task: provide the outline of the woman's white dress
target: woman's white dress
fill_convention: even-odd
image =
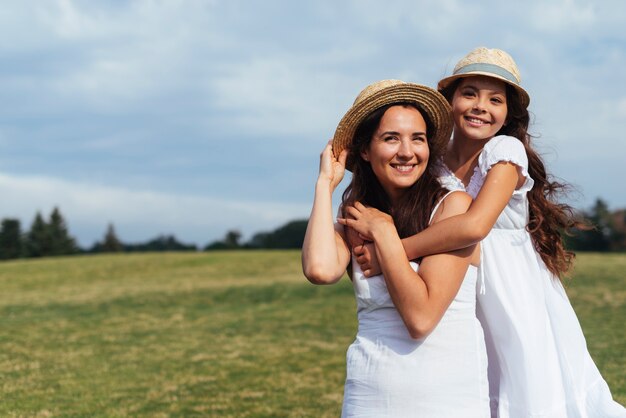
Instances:
[[[479,292],[477,313],[485,332],[489,363],[489,379],[492,416],[503,418],[603,418],[626,417],[626,410],[613,400],[607,384],[600,374],[587,349],[586,342],[577,318],[560,281],[551,274],[534,248],[530,234],[525,228],[528,221],[528,193],[534,183],[528,174],[527,156],[520,141],[513,137],[497,136],[488,142],[479,156],[478,164],[467,187],[448,169],[444,167],[441,179],[442,184],[450,190],[461,189],[476,197],[490,168],[498,162],[510,162],[516,165],[527,181],[515,192],[489,234],[481,243],[483,259],[481,270],[483,285]]]
[[[347,368],[342,417],[453,418],[489,417],[487,370],[484,336],[475,312],[477,268],[470,266],[457,295],[433,332],[424,339],[411,338],[388,292],[383,275],[365,278],[357,262],[353,259],[353,285],[357,302],[358,332],[355,340],[350,346],[347,353]],[[418,264],[411,262],[411,266],[417,271]]]

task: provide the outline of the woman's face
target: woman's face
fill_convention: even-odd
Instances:
[[[361,154],[362,158],[370,163],[373,171],[392,201],[396,201],[406,189],[414,184],[421,176],[425,172],[429,157],[429,149],[426,135],[427,125],[420,112],[413,107],[391,106],[384,114],[377,129],[374,133],[368,149]]]
[[[451,103],[455,127],[453,137],[471,140],[490,140],[502,128],[506,121],[507,113],[506,86],[503,81],[488,76],[473,76],[462,79],[455,91]]]

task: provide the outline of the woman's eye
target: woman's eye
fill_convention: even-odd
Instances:
[[[397,140],[398,138],[394,136],[387,136],[382,139],[387,142]]]

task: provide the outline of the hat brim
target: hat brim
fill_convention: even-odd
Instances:
[[[497,79],[502,81],[516,89],[519,95],[521,104],[524,108],[528,108],[530,101],[530,97],[528,93],[521,86],[517,84],[512,82],[506,78],[493,73],[481,71],[473,71],[465,73],[453,75],[445,78],[439,81],[437,88],[440,92],[447,87],[452,83],[458,79],[463,78],[474,76],[485,76]]]
[[[374,111],[384,106],[396,103],[414,103],[429,121],[434,132],[427,133],[430,147],[438,153],[443,153],[452,133],[453,123],[450,106],[444,97],[432,88],[414,83],[402,83],[383,88],[364,100],[353,105],[343,117],[339,123],[335,132],[332,143],[333,154],[337,157],[345,149],[349,149],[352,143],[357,128],[366,117]],[[349,157],[345,168],[352,172],[354,162]]]

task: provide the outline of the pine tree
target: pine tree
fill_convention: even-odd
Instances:
[[[23,240],[21,230],[20,221],[16,219],[3,219],[1,224],[0,233],[0,259],[13,259],[21,257],[23,253]]]
[[[37,212],[30,229],[26,237],[26,255],[29,257],[41,257],[50,254],[51,248],[51,241],[48,226],[39,212]]]
[[[99,249],[103,252],[120,252],[123,250],[123,246],[119,239],[118,239],[116,234],[112,222],[108,226],[107,230],[102,243]]]
[[[58,208],[55,206],[50,216],[50,221],[48,226],[50,239],[51,242],[50,255],[67,255],[76,253],[77,249],[76,242],[69,234],[66,223]]]

